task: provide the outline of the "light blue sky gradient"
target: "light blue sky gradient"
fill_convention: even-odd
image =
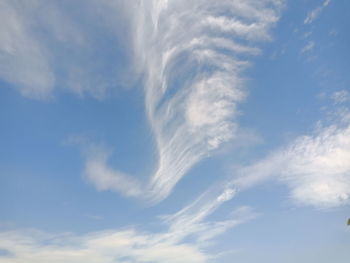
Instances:
[[[350,215],[350,67],[349,2],[344,0],[249,0],[245,1],[171,0],[134,1],[114,0],[63,1],[23,0],[0,0],[0,259],[0,263],[153,262],[157,263],[252,262],[291,262],[347,263],[350,257],[350,229],[345,224]]]

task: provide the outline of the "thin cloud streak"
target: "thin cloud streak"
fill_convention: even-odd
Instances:
[[[325,8],[331,3],[331,0],[325,0],[322,5],[316,8],[308,13],[307,16],[304,21],[304,24],[310,24],[314,22],[320,15],[324,9]]]
[[[315,46],[315,42],[313,41],[309,41],[306,46],[305,46],[301,49],[301,53],[311,52],[314,48]]]

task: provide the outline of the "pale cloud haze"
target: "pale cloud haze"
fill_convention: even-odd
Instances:
[[[292,262],[347,263],[350,256],[349,228],[345,225],[349,217],[350,193],[350,116],[348,30],[349,1],[233,0],[151,0],[147,1],[105,0],[70,1],[18,0],[0,0],[0,146],[0,263],[133,263],[140,262],[171,263]]]

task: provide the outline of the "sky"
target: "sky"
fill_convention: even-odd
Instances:
[[[172,263],[293,262],[346,263],[350,257],[350,228],[346,224],[350,214],[350,43],[348,12],[350,2],[345,0],[192,0],[64,0],[56,1],[34,0],[0,0],[0,263]]]

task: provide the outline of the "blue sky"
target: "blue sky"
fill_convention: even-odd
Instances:
[[[2,0],[0,4],[0,209],[0,263],[79,263],[128,263],[281,262],[347,262],[350,255],[350,232],[345,223],[350,216],[350,68],[349,2],[344,0],[249,0],[245,1],[171,0],[130,1],[122,0],[55,1],[33,0]]]

